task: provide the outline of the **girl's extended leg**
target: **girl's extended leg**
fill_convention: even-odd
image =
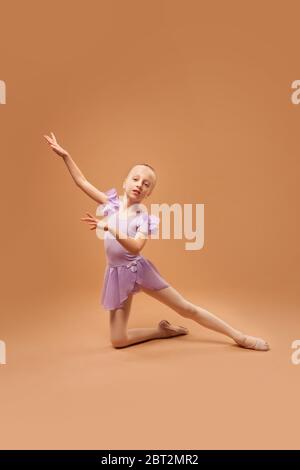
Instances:
[[[121,308],[110,310],[110,320],[111,342],[115,348],[120,348],[129,346],[138,343],[154,339],[159,339],[186,334],[188,333],[187,328],[179,326],[174,326],[165,320],[159,322],[158,326],[153,328],[141,328],[127,329],[127,327],[133,295],[132,293],[125,302],[123,308]]]
[[[238,345],[247,348],[262,350],[266,350],[270,349],[267,342],[260,338],[246,335],[233,327],[210,312],[188,301],[176,290],[170,286],[169,287],[156,291],[143,288],[144,292],[160,301],[168,306],[184,317],[194,320],[203,326],[210,329],[228,336],[234,340]]]

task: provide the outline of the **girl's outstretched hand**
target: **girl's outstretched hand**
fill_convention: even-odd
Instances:
[[[51,147],[55,153],[62,157],[65,157],[69,155],[67,151],[64,149],[58,144],[54,134],[51,131],[51,137],[44,135],[44,137],[47,142]]]
[[[79,220],[87,222],[90,226],[90,230],[95,230],[97,227],[103,230],[108,230],[107,223],[102,220],[101,221],[96,218],[90,214],[89,213],[85,213],[89,216],[88,217],[84,217]]]

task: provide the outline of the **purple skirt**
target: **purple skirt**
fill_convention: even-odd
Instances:
[[[101,296],[101,303],[104,308],[108,310],[111,310],[122,307],[124,302],[131,293],[134,294],[140,291],[142,286],[151,290],[159,290],[170,286],[162,277],[151,261],[141,256],[140,256],[126,264],[118,265],[107,265],[104,277],[104,283]]]

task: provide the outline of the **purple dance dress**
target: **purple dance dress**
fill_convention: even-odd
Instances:
[[[134,294],[140,291],[142,286],[152,290],[159,290],[170,286],[160,274],[152,262],[141,255],[131,253],[124,248],[109,231],[104,231],[104,246],[107,262],[104,278],[104,282],[101,295],[101,304],[105,309],[110,310],[122,307],[129,294]],[[153,215],[150,215],[138,209],[138,205],[135,205],[136,211],[127,219],[120,217],[118,212],[121,205],[120,199],[115,188],[112,188],[105,192],[108,197],[107,203],[99,205],[97,209],[97,215],[108,216],[108,225],[117,224],[121,232],[133,238],[138,230],[145,234],[150,235],[155,233],[159,224],[159,218]]]

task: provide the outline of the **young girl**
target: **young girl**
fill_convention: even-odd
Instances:
[[[52,131],[50,136],[43,136],[56,154],[62,157],[76,184],[93,199],[100,204],[97,211],[104,218],[100,221],[89,213],[81,220],[89,224],[92,230],[99,229],[104,236],[104,243],[107,262],[101,301],[104,308],[110,311],[111,344],[116,348],[121,348],[149,340],[173,337],[188,334],[187,328],[170,324],[167,320],[160,321],[157,327],[128,329],[127,327],[133,295],[140,291],[144,292],[168,306],[184,317],[195,321],[205,327],[223,334],[231,338],[241,347],[258,350],[265,351],[270,349],[268,343],[263,339],[247,335],[231,326],[210,312],[192,303],[185,298],[166,281],[151,262],[140,254],[148,239],[158,229],[159,219],[139,209],[139,204],[151,194],[155,186],[157,178],[155,170],[149,165],[145,163],[135,165],[129,172],[123,183],[124,194],[122,198],[118,196],[116,189],[112,188],[105,192],[99,190],[89,183],[75,163],[68,152],[59,145]]]

